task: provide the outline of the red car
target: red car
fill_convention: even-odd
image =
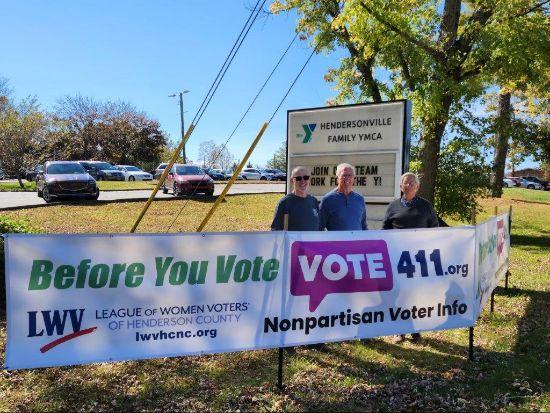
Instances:
[[[167,194],[170,189],[175,196],[190,195],[196,193],[203,193],[207,196],[212,196],[214,192],[214,182],[206,172],[198,166],[179,164],[174,164],[171,169],[163,185],[163,193]]]

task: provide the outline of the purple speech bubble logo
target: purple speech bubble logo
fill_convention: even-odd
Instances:
[[[291,248],[291,294],[295,296],[310,295],[309,308],[311,312],[315,311],[326,295],[334,293],[344,293],[386,291],[393,289],[393,275],[387,245],[384,240],[363,240],[361,241],[336,241],[324,242],[316,241],[306,242],[298,241],[294,242]]]

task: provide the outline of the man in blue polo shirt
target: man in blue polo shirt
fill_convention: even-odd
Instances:
[[[347,163],[343,163],[337,166],[336,174],[338,187],[324,195],[320,204],[320,230],[338,231],[361,230],[367,230],[366,215],[366,209],[363,197],[352,190],[354,181],[355,171],[353,166]]]

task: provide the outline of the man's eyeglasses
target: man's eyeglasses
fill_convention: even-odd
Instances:
[[[302,181],[302,178],[304,181],[308,181],[310,178],[310,176],[306,176],[308,175],[304,176],[295,176],[294,179],[298,182]]]

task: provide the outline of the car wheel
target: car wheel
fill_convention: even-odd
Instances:
[[[528,185],[527,188],[530,189],[534,189],[535,188],[534,185]]]
[[[212,190],[210,191],[205,192],[205,196],[208,197],[212,197],[214,193],[214,191]]]
[[[47,187],[48,186],[44,186],[42,193],[42,196],[45,202],[48,203],[52,202],[52,198]]]
[[[247,180],[247,177],[243,175],[242,179],[245,180]]]
[[[506,182],[505,184],[504,182],[503,187],[508,188],[509,186]]]
[[[177,186],[175,182],[173,185],[172,193],[174,197],[175,195],[175,197],[179,196],[179,191]]]
[[[42,191],[39,190],[37,185],[37,195],[38,197],[42,197],[43,195],[42,196]]]
[[[163,194],[167,194],[168,192],[168,190],[166,186],[164,185],[166,184],[163,184],[162,189]]]
[[[103,177],[102,176],[98,176],[97,179],[98,181],[102,181],[103,179]]]
[[[260,178],[261,182],[262,180],[266,180],[268,179],[264,176],[261,176]]]
[[[130,181],[135,181],[135,177],[133,176],[131,176],[127,179]]]

